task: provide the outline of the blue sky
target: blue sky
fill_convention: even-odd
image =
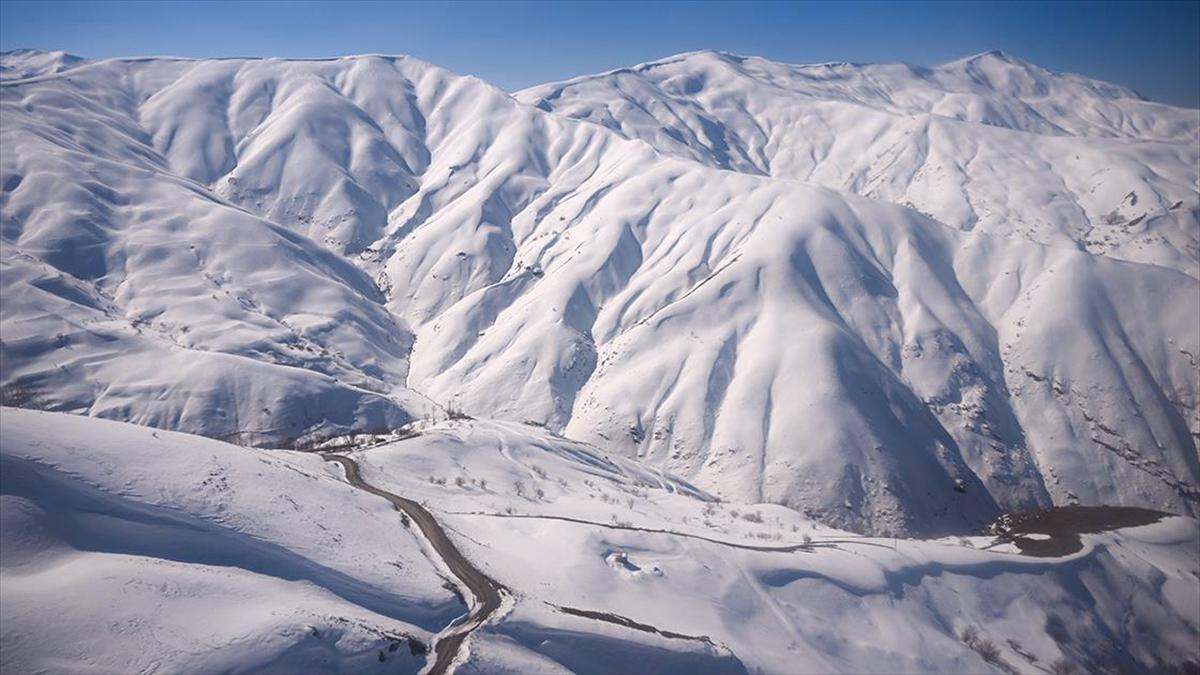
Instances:
[[[1116,3],[1076,2],[738,2],[456,2],[452,3],[392,2],[87,2],[4,0],[0,2],[0,49],[23,47],[64,50],[90,58],[137,55],[302,57],[373,53],[407,53],[458,72],[476,75],[510,90],[548,81],[615,68],[687,51],[710,48],[794,63],[897,61],[929,66],[990,49],[1001,49],[1054,70],[1076,72],[1132,87],[1153,100],[1200,108],[1200,1]]]

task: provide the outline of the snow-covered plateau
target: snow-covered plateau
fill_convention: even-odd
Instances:
[[[702,51],[510,93],[406,56],[364,56],[317,60],[132,58],[90,61],[60,52],[17,51],[0,56],[0,643],[0,671],[7,672],[1022,672],[1193,672],[1200,661],[1200,111],[1154,104],[1119,86],[1047,70],[997,51],[932,68],[882,64],[793,65]],[[1062,507],[1024,531],[984,528],[1003,514]]]

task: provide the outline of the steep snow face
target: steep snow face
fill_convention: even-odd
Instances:
[[[912,209],[768,174],[659,148],[603,127],[524,105],[491,86],[408,58],[374,56],[327,60],[115,60],[79,66],[63,74],[3,86],[4,363],[0,378],[10,401],[264,443],[393,426],[432,407],[415,391],[478,415],[532,421],[672,470],[725,498],[783,503],[842,526],[873,531],[928,534],[973,529],[1002,510],[1078,500],[1148,506],[1191,515],[1197,509],[1197,307],[1200,284],[1186,273],[993,234],[956,231]],[[1179,111],[1149,107],[1099,136],[1072,136],[1099,122],[1058,123],[1058,135],[925,117],[1017,157],[1013,144],[1094,142],[1128,149],[1138,176],[1184,181],[1191,203],[1139,221],[1196,238],[1195,170],[1186,144],[1132,140],[1117,133],[1195,134],[1195,127],[1165,122]],[[769,109],[829,119],[831,143],[851,140],[873,119],[900,119],[827,93],[828,102],[797,108],[783,89]],[[997,190],[1049,223],[1058,223],[1055,183],[1037,197],[1010,192],[1023,174],[992,172],[972,181],[972,190]],[[939,145],[937,153],[970,164],[968,146]],[[855,162],[880,150],[857,144]],[[956,194],[930,183],[930,196]]]
[[[783,503],[841,525],[907,532],[969,527],[998,505],[1009,510],[1080,498],[1091,504],[1156,496],[1166,509],[1190,514],[1196,505],[1196,336],[1194,310],[1200,295],[1195,279],[1162,268],[1122,264],[1076,252],[987,236],[958,234],[905,210],[808,188],[729,175],[726,189],[674,179],[682,199],[664,199],[639,234],[655,251],[620,292],[600,300],[592,332],[597,344],[597,368],[578,395],[566,433],[659,462],[726,497]],[[494,368],[468,350],[462,377]],[[565,291],[543,306],[573,311]],[[486,387],[469,399],[468,410],[485,404]],[[548,280],[564,275],[553,262],[542,264]],[[589,242],[617,240],[613,225]],[[1149,325],[1164,332],[1146,341],[1140,334]]]
[[[126,70],[87,68],[88,75],[3,88],[2,229],[4,389],[5,402],[62,409],[250,442],[281,442],[358,429],[394,427],[422,414],[429,404],[403,389],[413,334],[382,306],[384,296],[365,274],[337,255],[286,228],[246,212],[185,177],[155,147],[137,121],[141,114],[132,93],[118,84]]]
[[[958,229],[985,231],[1171,267],[1200,277],[1200,235],[1197,231],[1200,112],[1151,103],[1120,87],[1074,75],[1053,73],[997,51],[930,69],[899,65],[830,64],[797,66],[715,52],[701,52],[521,91],[517,98],[545,110],[593,122],[649,143],[661,151],[729,170],[806,181],[914,207]]]

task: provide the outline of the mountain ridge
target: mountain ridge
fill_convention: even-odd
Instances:
[[[53,77],[4,83],[3,199],[6,296],[3,386],[42,405],[216,436],[259,430],[240,439],[264,445],[397,426],[451,405],[476,415],[533,421],[666,468],[730,498],[777,501],[837,525],[876,532],[928,534],[970,530],[1003,510],[1071,501],[1126,502],[1194,514],[1197,387],[1184,353],[1200,353],[1186,310],[1200,292],[1185,243],[1196,236],[1195,194],[1187,206],[1139,216],[1149,195],[1124,206],[1122,226],[1155,245],[1132,265],[1086,247],[1059,230],[1009,233],[954,223],[956,204],[916,203],[781,172],[776,176],[715,166],[710,146],[670,145],[529,105],[488,84],[409,58],[357,57],[319,60],[109,60]],[[1195,170],[1159,145],[1099,139],[1089,158],[1118,157],[1126,168],[1159,161],[1169,182],[1142,181],[1161,203],[1195,180]],[[1011,212],[1043,214],[1037,176],[1017,191],[993,171],[971,179],[1001,192],[994,202]],[[1005,129],[954,121],[991,144],[1006,162],[1021,155]],[[954,158],[961,149],[934,127],[924,152]],[[1045,156],[1046,175],[1060,176],[1061,149]],[[1087,361],[1058,344],[1090,345],[1097,358]],[[49,193],[65,207],[55,214],[36,208]],[[927,200],[951,192],[933,182],[921,195]],[[128,367],[140,358],[157,363],[159,370]],[[845,156],[874,154],[870,143]],[[80,388],[78,371],[99,386]]]

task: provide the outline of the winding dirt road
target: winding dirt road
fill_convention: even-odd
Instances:
[[[343,467],[348,482],[355,487],[388,500],[395,509],[408,515],[419,527],[421,531],[452,572],[471,591],[476,603],[464,621],[451,625],[437,637],[434,645],[435,659],[428,671],[429,675],[445,675],[457,655],[465,639],[500,607],[503,587],[474,566],[456,547],[429,511],[415,501],[401,497],[372,485],[362,479],[358,464],[351,458],[333,454],[322,454],[324,460],[335,462]]]

